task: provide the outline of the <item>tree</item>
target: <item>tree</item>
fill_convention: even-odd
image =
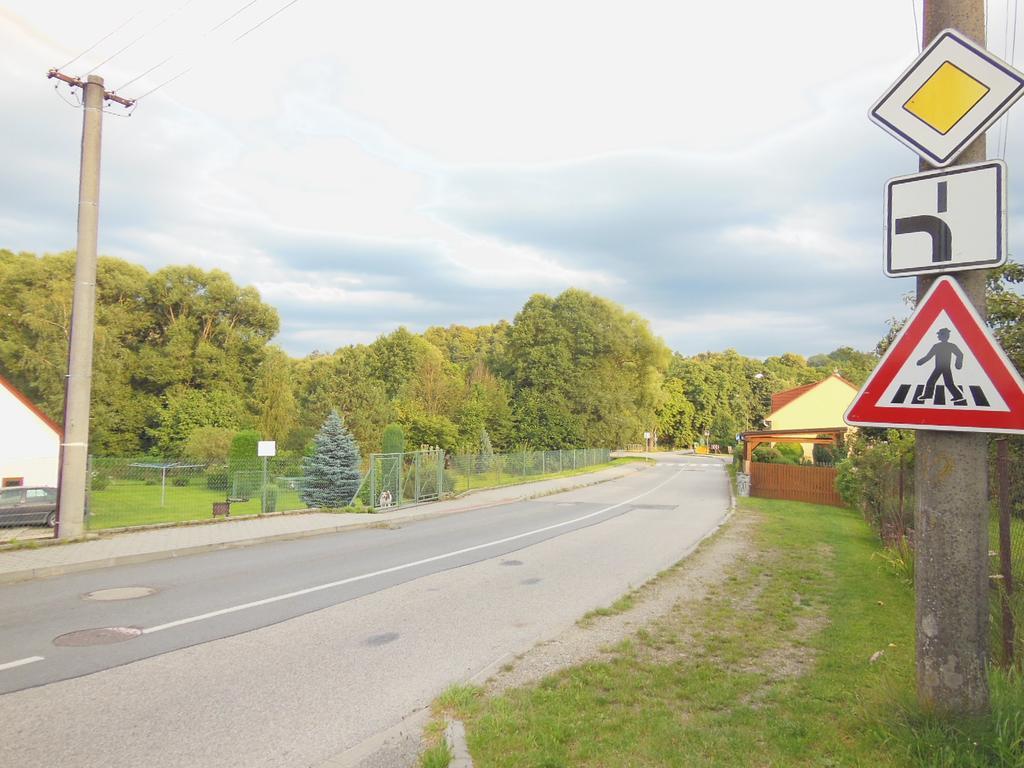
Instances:
[[[401,425],[396,423],[391,423],[385,427],[382,440],[382,453],[403,453],[405,450],[405,436],[404,431]]]
[[[257,416],[256,422],[260,432],[264,439],[285,443],[297,424],[297,408],[291,379],[292,363],[284,351],[277,347],[267,347],[264,359],[257,372],[253,392],[253,400]]]
[[[303,459],[304,481],[301,496],[303,503],[310,507],[323,508],[336,508],[348,505],[355,496],[361,482],[359,447],[336,411],[332,411],[316,436],[313,453]]]
[[[693,423],[696,412],[694,406],[686,397],[683,383],[679,378],[667,380],[664,385],[664,398],[657,412],[656,420],[659,438],[676,447],[695,444],[699,437]]]
[[[242,426],[247,419],[246,409],[240,397],[226,390],[205,391],[175,387],[166,396],[163,405],[155,415],[156,425],[148,431],[154,445],[162,456],[181,456],[185,442],[198,427],[217,427],[235,430]]]
[[[514,392],[515,433],[520,440],[538,448],[559,448],[571,445],[624,445],[653,423],[661,395],[662,378],[670,355],[663,342],[652,334],[646,320],[610,301],[577,289],[569,289],[553,299],[539,294],[530,298],[517,316],[509,332],[499,370],[511,382]]]
[[[224,463],[229,455],[235,431],[229,428],[210,426],[203,426],[193,429],[183,444],[183,453],[185,457],[210,463]]]

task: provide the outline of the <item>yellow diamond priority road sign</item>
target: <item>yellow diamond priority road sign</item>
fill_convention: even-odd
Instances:
[[[938,35],[935,39],[871,109],[870,119],[911,148],[932,165],[943,167],[950,164],[975,138],[999,118],[1024,92],[1024,75],[955,31],[948,29]]]

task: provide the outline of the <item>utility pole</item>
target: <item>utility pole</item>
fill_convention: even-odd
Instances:
[[[979,714],[988,710],[989,698],[986,667],[988,659],[988,562],[987,433],[919,430],[916,436],[915,488],[916,494],[914,541],[915,554],[917,685],[919,702],[926,709],[953,714]],[[983,47],[986,42],[984,0],[924,0],[923,46],[927,46],[943,29],[954,28]],[[985,294],[986,270],[952,272],[983,319],[987,316]],[[984,133],[957,157],[956,165],[986,161],[986,142]],[[939,275],[917,277],[917,294],[919,300]],[[920,164],[921,171],[933,170],[923,159]]]
[[[56,537],[62,539],[73,539],[83,536],[87,482],[89,425],[95,310],[95,288],[97,255],[102,114],[105,100],[115,101],[125,106],[131,106],[133,102],[105,91],[103,78],[91,74],[85,82],[51,69],[46,77],[60,80],[83,91],[83,129],[82,134],[75,279],[73,296],[64,407],[63,434],[60,451]]]

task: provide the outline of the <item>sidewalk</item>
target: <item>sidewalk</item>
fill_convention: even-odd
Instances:
[[[0,584],[59,575],[73,572],[148,561],[235,547],[343,531],[385,526],[426,519],[562,492],[620,478],[642,470],[650,465],[637,463],[611,468],[588,474],[470,492],[457,498],[373,514],[331,513],[305,513],[229,519],[203,525],[188,525],[103,535],[96,539],[66,544],[42,544],[38,547],[0,551]]]

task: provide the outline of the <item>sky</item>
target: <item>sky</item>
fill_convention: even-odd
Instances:
[[[295,356],[369,341],[402,325],[419,332],[432,325],[480,325],[512,318],[531,295],[578,287],[612,299],[648,318],[655,333],[683,355],[732,347],[744,355],[815,354],[846,345],[869,351],[886,332],[888,318],[904,316],[913,278],[890,279],[882,274],[882,192],[885,179],[917,171],[916,156],[867,120],[869,107],[917,55],[921,8],[909,0],[862,0],[853,6],[812,0],[696,4],[655,0],[473,2],[462,0],[348,2],[342,0],[175,0],[163,2],[0,0],[0,95],[8,109],[0,128],[4,157],[0,199],[0,248],[41,253],[74,249],[81,119],[73,90],[44,77],[52,66],[72,75],[101,74],[107,88],[139,101],[132,114],[113,104],[104,120],[99,251],[151,268],[188,263],[225,270],[240,284],[255,286],[281,316],[278,344]],[[1012,162],[1024,146],[1024,121],[1013,113],[989,132],[989,156],[1008,159],[1012,255],[1017,186]],[[1015,49],[1011,7],[992,0],[988,48],[1008,60]]]

